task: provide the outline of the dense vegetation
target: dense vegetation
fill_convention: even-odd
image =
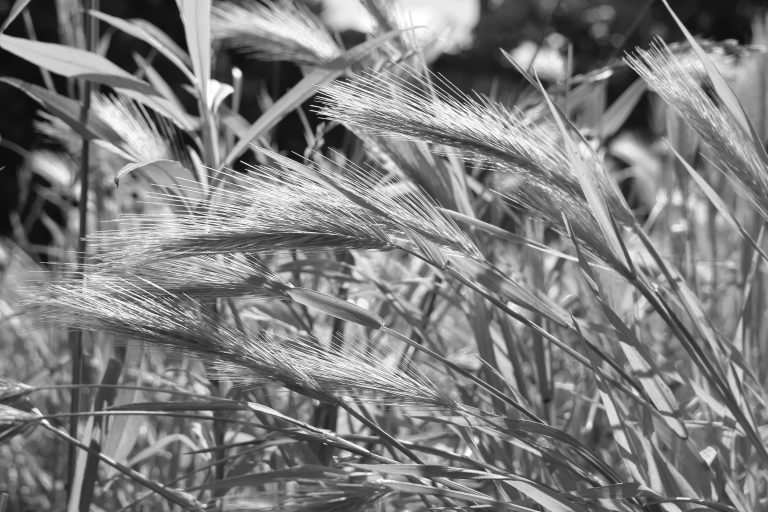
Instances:
[[[39,66],[46,86],[0,77],[41,104],[37,128],[50,142],[45,149],[23,149],[27,186],[68,213],[64,227],[37,211],[55,235],[53,248],[3,242],[0,305],[0,510],[266,510],[755,511],[768,510],[768,363],[764,226],[768,218],[766,55],[762,47],[697,41],[684,28],[686,43],[634,51],[621,63],[544,88],[535,70],[507,58],[529,85],[513,105],[460,90],[429,70],[428,60],[440,47],[421,39],[383,2],[364,0],[377,28],[363,43],[346,49],[311,11],[290,2],[241,3],[177,0],[186,49],[150,23],[108,16],[88,2],[82,34],[66,47],[2,33],[23,16],[28,1],[20,0],[0,29],[0,48]],[[301,81],[281,97],[262,96],[263,114],[253,122],[241,116],[242,74],[233,67],[230,84],[210,78],[217,53],[233,48],[263,60],[296,63],[304,73]],[[109,38],[100,39],[98,25],[130,35],[151,50],[152,59],[137,53],[132,74],[103,57]],[[289,155],[275,144],[274,130],[293,111],[302,119],[306,151]],[[644,96],[652,97],[654,140],[640,140],[621,128]],[[616,100],[607,105],[606,83],[618,68],[631,68],[639,77]],[[155,59],[174,66],[186,85],[179,92],[155,69]],[[44,250],[49,263],[44,273],[27,253]],[[755,44],[768,40],[765,23],[755,22]],[[312,126],[306,108],[324,120]]]

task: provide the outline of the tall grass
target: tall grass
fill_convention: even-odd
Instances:
[[[0,464],[8,509],[65,506],[70,510],[269,510],[768,511],[764,243],[766,163],[764,89],[743,109],[734,93],[765,81],[765,54],[754,50],[743,54],[726,82],[711,59],[718,47],[656,45],[626,58],[653,94],[662,145],[644,150],[663,173],[663,183],[645,183],[654,193],[648,219],[637,219],[620,193],[605,154],[616,149],[613,138],[639,98],[638,88],[605,106],[602,80],[586,80],[548,91],[531,75],[541,106],[505,105],[480,95],[466,94],[427,70],[422,50],[381,2],[364,2],[378,26],[367,43],[345,50],[310,11],[290,3],[214,4],[178,1],[186,32],[186,51],[146,23],[87,13],[143,41],[181,70],[196,101],[191,113],[147,60],[137,58],[139,73],[132,76],[95,54],[75,54],[65,46],[44,47],[55,56],[78,55],[83,67],[40,57],[38,43],[0,36],[0,45],[51,72],[100,84],[87,117],[77,115],[83,103],[52,90],[5,79],[34,97],[49,114],[40,127],[93,173],[87,258],[77,267],[62,261],[21,294],[20,252],[7,243],[1,300],[4,344],[0,361]],[[260,57],[301,64],[304,80],[251,123],[234,110],[242,90],[211,78],[209,38]],[[325,122],[306,129],[308,151],[288,156],[268,144],[269,129],[319,91],[312,103]],[[85,330],[84,377],[70,385],[60,328]],[[356,137],[343,151],[324,144],[328,128],[342,124]],[[66,446],[77,452],[70,470],[42,455]],[[72,130],[95,149],[90,159],[73,144]],[[1,362],[37,360],[38,374]],[[575,97],[583,119],[598,120],[598,127],[570,119]],[[69,413],[67,389],[85,399]],[[228,169],[240,157],[252,163]]]

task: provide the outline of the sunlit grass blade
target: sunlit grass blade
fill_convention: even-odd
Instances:
[[[646,395],[662,418],[676,435],[683,439],[688,438],[688,432],[680,413],[680,407],[656,365],[651,353],[635,334],[616,313],[611,307],[606,298],[601,286],[599,277],[595,274],[581,252],[577,239],[572,239],[578,258],[580,267],[591,291],[599,303],[603,313],[616,331],[620,347]]]
[[[600,184],[611,184],[606,176],[600,176],[605,172],[597,158],[591,151],[580,148],[567,128],[566,123],[557,108],[547,94],[540,82],[538,82],[539,87],[561,133],[567,153],[591,212],[595,217],[604,238],[613,252],[612,256],[614,261],[622,261],[627,251],[619,232],[617,232],[608,207],[609,201],[606,196],[616,192],[616,188],[610,186],[601,188]],[[632,266],[631,262],[627,260],[622,262],[627,270]]]

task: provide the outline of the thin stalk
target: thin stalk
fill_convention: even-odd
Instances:
[[[315,409],[312,422],[315,426],[329,430],[335,431],[337,427],[338,415],[338,404],[332,404],[320,403]],[[334,318],[332,325],[330,343],[331,349],[335,351],[341,351],[344,344],[344,338],[345,322],[338,318]],[[344,274],[348,276],[351,275],[351,267],[355,265],[354,255],[349,251],[344,251],[336,255],[336,260],[344,265]],[[332,448],[326,445],[320,444],[314,447],[320,462],[325,465],[330,464],[332,453]],[[338,287],[337,298],[341,300],[346,301],[348,297],[348,286],[345,282],[341,282]]]
[[[96,450],[84,444],[64,431],[57,428],[45,419],[41,419],[40,424],[46,429],[58,437],[69,443],[69,446],[83,450],[120,472],[132,480],[148,488],[167,499],[187,510],[203,510],[202,505],[193,503],[190,500],[174,490],[169,489],[158,483],[148,479],[140,473],[119,463],[111,458]]]
[[[382,441],[385,447],[392,451],[396,449],[401,452],[417,464],[424,465],[424,460],[378,425],[376,421],[363,409],[363,414],[359,413],[349,404],[344,401],[340,401],[339,406],[343,408],[350,415],[372,430]],[[475,492],[463,486],[441,477],[430,477],[429,479],[435,484],[441,484],[448,488],[465,492]],[[438,497],[447,506],[452,507],[456,505],[451,499],[444,497]],[[421,479],[414,477],[409,477],[408,480],[419,483]]]
[[[703,348],[699,346],[694,336],[681,320],[667,307],[647,283],[636,277],[632,278],[625,276],[630,283],[639,291],[670,328],[681,343],[683,347],[706,377],[717,393],[727,402],[726,406],[731,412],[736,420],[741,426],[763,460],[768,460],[768,450],[759,435],[752,426],[753,424],[748,418],[745,412],[738,407],[738,401],[734,395],[728,383],[721,374],[721,370],[708,358]],[[663,261],[658,254],[651,252],[652,256],[665,274],[674,293],[680,295],[674,276],[670,275]],[[645,245],[650,248],[650,242],[643,231],[638,227],[634,230],[639,234]]]
[[[462,275],[449,265],[446,269],[461,283],[484,296],[487,300],[506,314],[542,337],[559,348],[583,366],[588,367],[588,362],[586,358],[567,345],[554,335],[523,315],[513,310],[500,300]],[[621,378],[626,381],[628,386],[635,390],[635,394],[620,381],[607,374],[602,376],[633,399],[643,395],[642,389],[616,362],[594,347],[590,342],[590,346],[596,354],[607,364],[618,373]],[[570,330],[574,330],[574,326],[568,326]]]
[[[401,442],[389,434],[385,429],[381,428],[369,414],[362,414],[358,412],[349,404],[343,401],[339,401],[337,405],[345,410],[351,416],[370,429],[381,438],[383,444],[390,449],[399,451],[417,464],[424,464],[424,461],[408,448],[404,446]],[[392,453],[393,457],[396,454]]]
[[[544,421],[531,412],[526,409],[517,402],[483,380],[460,367],[450,362],[448,359],[434,351],[418,343],[398,332],[387,327],[382,327],[382,331],[405,343],[409,346],[417,350],[425,353],[439,361],[463,376],[471,380],[487,391],[492,395],[500,399],[517,410],[528,419],[535,422],[544,424]]]
[[[90,144],[87,138],[83,136],[80,169],[80,192],[78,213],[79,221],[76,263],[78,276],[82,276],[85,268],[87,224],[89,193]],[[69,343],[71,351],[72,367],[72,384],[76,386],[81,384],[83,380],[83,331],[79,329],[70,329],[69,334]],[[82,104],[80,112],[80,124],[87,124],[93,88],[92,82],[84,79],[82,90]],[[90,15],[84,14],[85,47],[89,50],[93,50],[97,36],[98,25]],[[68,456],[67,493],[69,498],[72,491],[71,486],[75,471],[77,447],[70,442]],[[74,387],[71,391],[71,399],[70,410],[73,414],[81,411],[81,397],[79,388]],[[71,416],[69,423],[69,434],[73,439],[78,439],[78,420],[77,416]],[[98,9],[99,0],[84,0],[83,13]]]
[[[30,40],[37,41],[39,40],[37,36],[32,17],[28,9],[24,9],[22,13],[22,17]],[[47,69],[40,67],[39,70],[43,78],[43,82],[48,90],[56,92],[51,73]]]

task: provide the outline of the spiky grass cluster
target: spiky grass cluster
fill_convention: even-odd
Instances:
[[[138,162],[145,162],[162,159],[175,159],[184,158],[183,145],[178,134],[170,121],[157,114],[151,115],[141,104],[121,96],[95,95],[92,101],[92,113],[120,137],[116,144],[127,160]]]
[[[330,248],[343,249],[388,249],[392,247],[392,240],[379,221],[367,210],[355,204],[342,195],[305,178],[283,176],[273,170],[261,168],[246,176],[230,175],[232,183],[221,188],[210,201],[205,198],[192,200],[190,209],[176,213],[164,213],[123,218],[126,222],[134,224],[134,228],[103,232],[93,235],[92,240],[112,258],[118,257],[125,260],[155,258],[168,259],[201,255],[212,255],[241,252],[246,253],[273,253],[283,250],[298,249],[313,251]],[[156,196],[159,201],[176,202],[174,197]]]
[[[380,135],[394,136],[450,146],[482,159],[495,159],[513,167],[547,175],[556,175],[568,165],[552,132],[535,125],[521,112],[507,109],[483,97],[472,98],[451,88],[443,89],[430,86],[428,79],[412,69],[404,75],[391,71],[360,73],[349,80],[333,82],[321,88],[319,114],[327,118],[339,121],[350,127]]]
[[[321,170],[322,179],[332,188],[339,191],[356,204],[369,209],[396,230],[405,234],[413,242],[423,248],[422,239],[439,245],[453,252],[472,258],[480,257],[480,253],[470,238],[454,222],[439,209],[438,203],[410,180],[394,178],[385,178],[370,167],[353,166],[350,162],[345,162],[344,167],[335,172],[331,169]]]
[[[649,85],[673,109],[697,132],[704,142],[712,148],[711,157],[719,169],[725,173],[761,214],[763,218],[768,219],[768,175],[765,171],[768,163],[762,156],[766,153],[758,149],[761,142],[755,140],[726,108],[708,93],[700,74],[694,72],[689,65],[679,58],[661,41],[657,41],[649,50],[638,50],[636,55],[627,57],[627,62]]]
[[[277,383],[306,396],[333,403],[354,396],[361,399],[414,404],[422,406],[455,408],[456,404],[427,380],[413,370],[397,370],[386,365],[374,354],[368,354],[359,344],[342,350],[320,346],[317,340],[309,337],[287,338],[268,331],[253,332],[240,330],[223,323],[190,297],[171,293],[156,287],[152,289],[137,285],[135,280],[114,278],[98,279],[82,285],[76,282],[54,284],[36,299],[25,303],[26,313],[48,323],[115,335],[122,340],[139,340],[199,355],[205,358],[214,373],[245,385],[260,383]]]
[[[125,162],[142,163],[160,160],[177,160],[188,164],[187,152],[181,134],[170,120],[160,114],[148,111],[143,105],[122,95],[93,94],[88,126],[101,137],[97,140],[97,145]],[[36,124],[36,129],[52,140],[67,148],[70,153],[75,154],[80,150],[81,142],[74,132],[60,119],[45,113],[41,113],[41,118]]]
[[[141,388],[152,404],[129,403],[99,411],[110,385],[119,388],[116,403],[130,397],[135,357],[108,363],[91,417],[108,455],[114,439],[134,461],[179,439],[195,450],[166,464],[158,456],[146,462],[158,480],[187,487],[175,496],[162,487],[147,487],[174,502],[184,493],[199,491],[209,509],[356,510],[365,508],[615,510],[711,508],[726,511],[759,509],[766,485],[765,452],[759,430],[766,424],[760,364],[751,376],[750,363],[761,355],[765,285],[758,257],[750,251],[728,252],[728,264],[744,266],[742,289],[730,278],[701,279],[696,240],[690,238],[691,271],[667,267],[663,254],[630,217],[596,155],[550,101],[534,113],[505,108],[485,98],[464,96],[433,77],[402,67],[327,86],[325,114],[358,130],[368,149],[361,166],[356,152],[327,159],[308,152],[303,164],[263,149],[258,156],[277,163],[243,175],[233,172],[190,173],[201,183],[164,187],[151,214],[121,219],[125,229],[95,235],[99,245],[86,271],[57,282],[26,304],[28,318],[115,335],[120,343],[140,340],[202,357],[209,376],[236,382],[248,392],[231,401],[226,382],[211,381],[210,392],[180,404]],[[164,133],[155,115],[111,98],[94,108],[92,128],[124,159],[138,162],[162,158]],[[574,249],[587,248],[609,265],[597,265],[544,246],[544,226],[526,221],[522,234],[504,231],[519,216],[544,219],[559,229],[575,228]],[[28,388],[0,377],[0,443],[36,419],[4,408],[45,387]],[[404,61],[422,70],[423,57],[404,36],[394,37],[362,58],[376,70]],[[287,40],[258,43],[260,50],[311,65],[328,62],[304,47],[302,57],[289,51],[305,43],[286,31],[292,20],[270,22]],[[212,111],[209,125],[189,130],[189,142],[205,139],[205,162],[215,161],[216,133],[227,133]],[[120,421],[101,421],[107,415],[139,412],[149,434],[146,449]],[[633,226],[654,265],[642,265],[613,221]],[[399,26],[377,0],[364,1],[385,33]],[[729,327],[709,318],[709,300],[713,317],[740,308],[733,344]],[[141,360],[141,372],[155,377],[172,367]],[[447,415],[404,416],[412,408],[439,408]],[[606,270],[621,268],[615,254],[629,252],[623,280]],[[739,304],[724,306],[718,293],[735,287]],[[140,461],[124,474],[147,486]],[[550,254],[545,259],[517,247],[520,241]],[[161,414],[195,419],[189,436],[180,422]],[[88,479],[70,488],[96,489],[97,470]],[[254,3],[254,9],[293,9],[284,4]],[[208,2],[179,1],[188,14]],[[482,362],[459,360],[464,351],[481,354]],[[489,175],[463,165],[462,159],[494,171]],[[168,377],[167,388],[184,395],[185,388]],[[441,388],[417,371],[427,365]],[[296,392],[274,395],[268,382]],[[322,128],[310,145],[322,150]],[[181,502],[204,508],[186,495]],[[488,192],[488,186],[516,207]],[[721,118],[701,116],[710,125]]]
[[[480,162],[497,172],[495,183],[496,190],[525,208],[526,213],[561,226],[563,215],[567,216],[579,238],[598,255],[609,261],[617,263],[590,209],[556,124],[545,119],[532,119],[520,111],[509,109],[484,97],[472,98],[447,86],[443,88],[432,85],[427,77],[412,72],[407,77],[385,72],[377,74],[365,73],[343,82],[335,82],[321,88],[319,114],[337,120],[356,130],[377,135],[403,138],[452,147],[466,158]],[[628,210],[615,193],[615,187],[609,180],[599,160],[584,142],[577,146],[594,174],[595,182],[609,201],[608,205],[618,222],[632,222]]]
[[[90,265],[82,277],[85,286],[105,289],[129,282],[134,286],[150,293],[162,290],[173,295],[184,296],[200,299],[215,299],[225,297],[283,298],[291,285],[270,269],[269,266],[255,256],[238,254],[223,254],[216,256],[193,256],[180,259],[158,260],[144,260],[127,265],[114,265],[107,263]],[[76,278],[70,274],[69,279]]]
[[[325,64],[340,56],[343,51],[330,34],[325,26],[305,7],[293,2],[281,0],[271,0],[263,3],[255,2],[220,2],[214,5],[212,12],[212,35],[226,44],[263,60],[286,61],[309,65]]]
[[[420,237],[464,253],[475,254],[476,250],[461,230],[418,190],[402,186],[379,187],[373,178],[361,176],[339,176],[328,170],[317,172],[306,167],[306,175],[259,167],[248,175],[225,174],[224,178],[230,181],[212,198],[188,199],[186,211],[153,215],[125,216],[124,221],[136,227],[97,233],[91,239],[102,249],[104,259],[123,260],[171,259],[192,256],[234,253],[274,253],[281,250],[300,249],[304,251],[314,251],[331,248],[357,250],[371,249],[388,250],[399,245],[404,247]],[[178,202],[178,196],[158,196],[161,201]]]

